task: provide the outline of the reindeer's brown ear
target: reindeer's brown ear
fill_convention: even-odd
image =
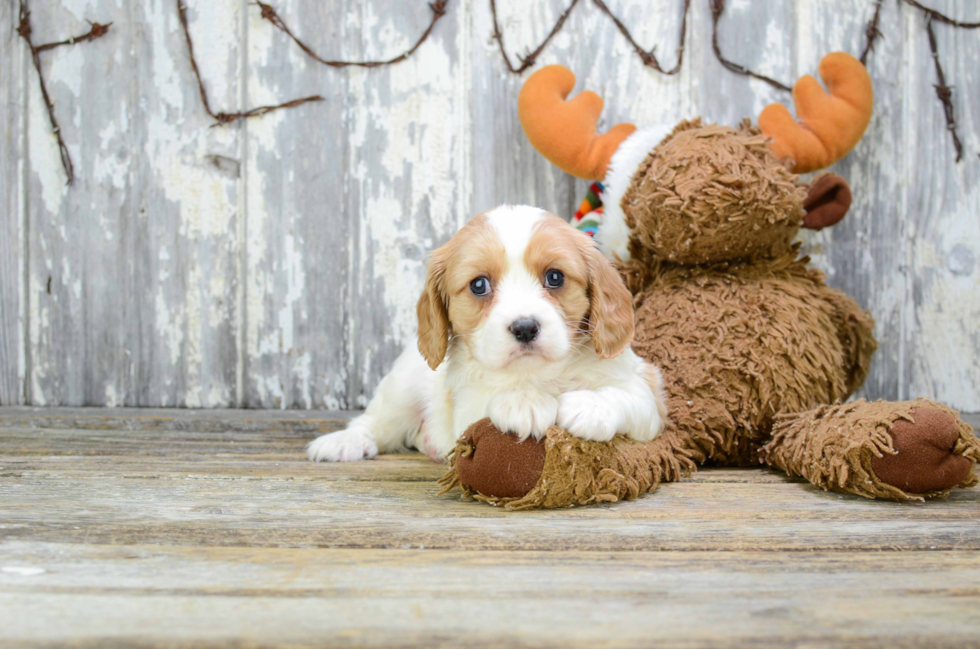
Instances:
[[[803,227],[810,229],[817,230],[834,225],[843,219],[847,213],[852,201],[852,195],[849,185],[845,179],[832,173],[827,173],[815,179],[811,185],[803,205],[806,213],[803,220]]]
[[[593,345],[598,355],[603,358],[610,358],[620,355],[631,342],[634,334],[634,317],[632,303],[632,296],[610,262],[596,249],[590,245],[587,258],[589,269],[590,326]]]
[[[435,370],[445,358],[448,348],[450,332],[450,325],[447,308],[441,287],[444,270],[444,265],[437,250],[429,261],[426,284],[417,304],[418,330],[418,347],[431,369]]]

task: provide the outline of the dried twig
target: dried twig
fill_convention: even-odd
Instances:
[[[68,185],[72,185],[74,180],[74,167],[68,149],[61,133],[61,129],[56,117],[53,103],[48,92],[39,54],[43,51],[51,50],[64,45],[73,45],[77,43],[94,40],[103,36],[108,32],[112,23],[104,25],[97,23],[89,23],[93,26],[88,33],[77,37],[72,37],[66,40],[34,46],[32,36],[32,28],[30,22],[30,12],[25,4],[25,0],[21,0],[19,6],[19,23],[16,31],[26,42],[31,52],[32,61],[38,75],[40,89],[44,100],[52,130],[56,137],[63,167],[66,173]]]
[[[868,57],[874,46],[875,42],[882,34],[878,27],[882,5],[882,0],[875,0],[875,10],[872,18],[867,25],[865,30],[866,44],[860,58],[861,63],[866,65]]]
[[[691,0],[684,0],[676,65],[668,70],[663,69],[655,55],[656,46],[647,51],[640,47],[632,37],[625,25],[618,19],[602,0],[594,0],[595,5],[612,20],[619,30],[633,47],[645,65],[667,75],[673,75],[679,72],[682,65],[685,46],[687,19]]]
[[[86,33],[79,36],[70,37],[65,40],[44,44],[36,47],[36,51],[40,52],[54,49],[61,46],[72,45],[82,42],[94,40],[103,36],[109,31],[112,23],[104,24],[89,22],[91,29]]]
[[[683,0],[683,9],[676,63],[671,69],[663,69],[655,54],[656,46],[648,51],[642,48],[635,40],[626,26],[609,8],[602,0],[592,0],[598,9],[611,19],[621,33],[634,49],[644,64],[664,74],[671,75],[678,73],[682,65],[690,0]],[[490,4],[494,28],[493,38],[497,40],[501,54],[507,67],[512,73],[521,74],[535,63],[537,58],[551,40],[562,28],[568,17],[580,0],[572,0],[545,38],[534,50],[523,56],[517,55],[521,65],[515,66],[506,52],[500,27],[495,0],[490,0]]]
[[[718,59],[725,68],[737,74],[754,78],[761,80],[778,89],[786,91],[792,91],[789,86],[772,78],[753,71],[739,64],[733,62],[725,58],[722,53],[718,41],[718,27],[721,16],[724,10],[724,0],[710,0],[710,4],[713,24],[712,45],[715,54]]]
[[[947,86],[944,72],[939,59],[937,44],[933,28],[933,16],[931,15],[927,18],[926,27],[931,51],[939,83],[934,85],[938,97],[943,105],[947,127],[951,134],[956,152],[956,162],[961,162],[963,151],[963,146],[957,134],[952,101],[952,88]]]
[[[436,23],[446,12],[446,6],[449,0],[434,0],[429,6],[433,13],[431,21],[428,26],[413,46],[401,54],[389,60],[377,61],[363,61],[329,60],[323,58],[315,52],[295,35],[276,12],[273,7],[260,1],[255,3],[260,7],[262,17],[289,36],[309,57],[325,65],[338,68],[353,67],[373,68],[398,63],[410,57],[430,35]]]
[[[956,162],[960,162],[963,155],[963,146],[958,136],[952,100],[952,87],[947,84],[944,71],[940,62],[937,42],[933,27],[933,21],[941,22],[958,28],[973,29],[980,28],[980,22],[968,22],[955,20],[931,8],[924,6],[916,0],[904,0],[906,4],[918,9],[926,15],[926,27],[930,48],[938,79],[938,83],[934,85],[938,97],[943,106],[946,124],[951,135],[956,153]]]
[[[933,27],[933,20],[958,28],[973,29],[980,28],[980,22],[966,22],[953,19],[935,10],[925,6],[916,0],[902,0],[908,5],[923,12],[926,17],[926,27],[931,53],[937,73],[938,83],[934,85],[938,97],[943,106],[944,113],[947,127],[952,137],[956,154],[956,163],[962,159],[963,151],[963,146],[958,136],[952,100],[952,87],[947,85],[944,71],[940,62],[937,42]],[[866,29],[867,42],[860,62],[865,63],[876,39],[882,35],[878,28],[878,24],[882,1],[876,0],[876,7],[874,15]]]
[[[926,13],[929,18],[960,28],[965,28],[969,29],[980,28],[980,22],[968,22],[958,21],[947,16],[933,9],[924,6],[916,0],[903,0],[908,4]]]
[[[201,100],[208,115],[215,119],[218,124],[225,124],[248,118],[260,116],[281,109],[294,107],[309,102],[324,100],[320,95],[315,95],[297,99],[276,105],[258,107],[244,111],[232,113],[222,112],[215,112],[211,107],[196,60],[186,15],[186,7],[182,0],[176,0],[179,19],[185,38],[192,69],[197,82]]]
[[[506,65],[511,72],[519,75],[535,63],[536,59],[555,35],[560,31],[572,10],[573,10],[580,0],[572,0],[566,10],[562,13],[550,32],[537,48],[523,57],[518,55],[521,64],[515,67],[508,56],[505,49],[502,32],[499,26],[495,0],[490,0],[490,4],[493,20],[494,32],[493,37],[498,43],[500,51]]]

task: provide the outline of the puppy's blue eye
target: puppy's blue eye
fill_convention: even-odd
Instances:
[[[551,289],[560,288],[563,284],[564,280],[564,276],[562,272],[558,270],[553,269],[547,271],[545,277],[545,283],[547,288],[553,288]]]
[[[474,296],[484,296],[490,293],[490,287],[489,280],[485,277],[478,277],[470,282],[470,289]]]

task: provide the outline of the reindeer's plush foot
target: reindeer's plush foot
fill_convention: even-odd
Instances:
[[[947,491],[968,480],[975,460],[962,455],[970,446],[960,443],[962,422],[952,413],[934,407],[920,406],[912,411],[912,421],[900,419],[892,424],[890,431],[894,452],[871,457],[871,467],[878,479],[907,493],[924,494]]]
[[[921,500],[927,497],[947,495],[952,488],[974,486],[978,481],[972,470],[980,458],[980,444],[969,426],[953,411],[945,406],[924,400],[913,402],[870,402],[862,401],[826,407],[781,418],[774,431],[772,440],[763,450],[764,460],[792,475],[802,476],[818,486],[872,498],[899,500]]]
[[[461,483],[474,492],[493,498],[521,498],[528,494],[540,479],[545,462],[546,450],[544,440],[537,440],[532,437],[521,440],[514,434],[502,434],[487,418],[470,427],[463,436],[461,444],[457,446],[452,464],[459,476]]]
[[[608,442],[597,442],[580,439],[557,427],[550,428],[542,440],[527,439],[520,442],[515,435],[501,433],[487,418],[472,425],[460,439],[449,461],[449,470],[440,482],[445,492],[459,485],[466,496],[512,509],[553,508],[632,499],[656,489],[660,482],[679,479],[695,469],[692,453],[683,447],[675,431],[669,429],[652,442],[640,442],[618,435]]]

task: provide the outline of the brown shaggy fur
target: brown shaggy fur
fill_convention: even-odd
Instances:
[[[703,126],[699,119],[681,123],[642,163],[621,203],[633,236],[633,246],[648,250],[665,260],[691,264],[785,254],[803,219],[806,188],[798,183],[796,176],[781,165],[759,130],[744,123],[739,130],[717,125]]]
[[[777,414],[797,412],[847,398],[853,377],[866,377],[875,343],[871,333],[874,322],[845,296],[825,286],[822,273],[807,266],[808,258],[796,259],[794,251],[779,258],[708,266],[663,265],[636,300],[634,351],[661,368],[665,381],[670,419],[709,460],[742,463],[752,448],[766,441]],[[835,324],[856,315],[850,334],[857,340],[845,348]],[[855,353],[855,349],[870,350],[867,354]]]
[[[980,461],[980,443],[956,412],[943,405],[925,400],[913,402],[870,402],[859,400],[852,403],[821,407],[798,415],[785,415],[779,418],[771,440],[763,450],[767,462],[793,476],[801,476],[825,490],[833,489],[866,497],[905,501],[947,495],[952,487],[929,488],[910,493],[881,479],[875,472],[876,460],[898,456],[896,434],[901,423],[925,422],[929,411],[937,413],[952,425],[952,439],[943,445],[938,461],[923,468],[929,471],[955,471],[954,482],[957,486],[968,487],[977,484],[977,477],[971,473],[972,464]],[[905,476],[913,476],[918,467],[910,466],[904,470]],[[904,448],[905,454],[914,455],[916,448]]]
[[[621,204],[632,231],[631,262],[618,264],[621,278],[635,297],[634,351],[662,369],[670,419],[661,437],[643,444],[618,435],[609,443],[584,442],[555,427],[547,431],[541,477],[525,495],[494,495],[492,472],[469,461],[457,469],[455,458],[473,455],[476,446],[498,434],[487,419],[460,439],[442,485],[448,489],[461,485],[465,495],[513,509],[566,506],[631,499],[656,489],[660,482],[680,479],[705,462],[740,465],[766,463],[821,487],[873,498],[911,500],[944,495],[953,487],[977,484],[971,470],[980,459],[980,443],[953,410],[930,402],[840,404],[864,383],[876,345],[872,317],[847,296],[830,288],[791,242],[802,221],[806,188],[777,160],[756,128],[704,126],[697,120],[680,124],[643,162]],[[511,466],[507,443],[494,443],[495,466]],[[484,487],[481,494],[466,486],[475,467]]]
[[[495,436],[496,453],[511,460],[519,455],[521,445],[536,444],[531,438],[520,443],[513,435],[501,435],[487,418],[473,425],[457,443],[456,450],[450,458],[448,471],[440,481],[444,493],[459,486],[465,497],[502,506],[509,510],[562,507],[634,499],[657,488],[660,483],[677,480],[692,473],[696,467],[675,431],[667,431],[654,441],[641,443],[617,434],[609,443],[581,440],[556,427],[549,429],[541,443],[545,449],[544,466],[532,488],[523,496],[504,496],[481,493],[470,487],[475,483],[461,459],[471,456],[481,437]],[[505,438],[510,448],[501,448],[499,438]]]

